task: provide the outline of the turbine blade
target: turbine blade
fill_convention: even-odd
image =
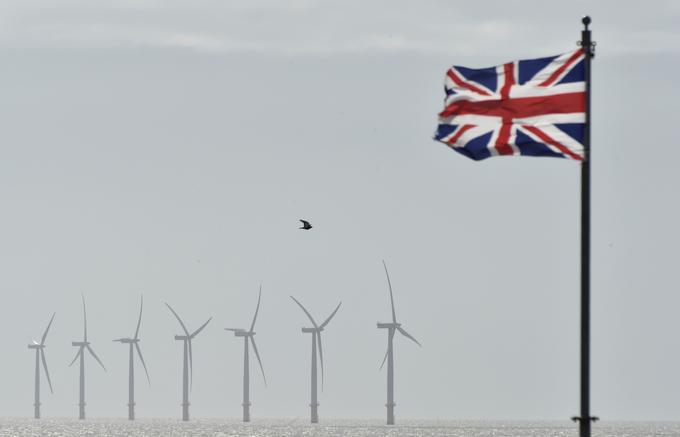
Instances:
[[[389,349],[387,349],[381,364],[379,370],[383,370],[381,369],[383,368],[387,358],[388,357]]]
[[[396,320],[396,316],[394,304],[393,295],[389,274],[384,260],[383,259],[383,263],[387,278],[388,282],[390,297],[391,306],[393,323],[397,323]]]
[[[47,378],[51,393],[53,393],[53,389],[46,361],[44,349],[40,349],[40,353],[43,367]]]
[[[335,314],[336,314],[341,305],[341,301],[331,314],[320,326],[320,328],[324,328],[330,321]]]
[[[389,352],[389,344],[391,343],[394,336],[394,330],[390,330],[389,332],[388,347],[385,354],[384,358],[380,366],[380,370],[382,369],[387,359]]]
[[[192,339],[200,333],[211,320],[212,318],[211,316],[208,320],[195,331],[190,335],[191,340]]]
[[[139,343],[135,343],[135,346],[140,359],[143,365],[146,375],[149,385],[150,387],[150,379],[146,365],[144,360],[143,357]]]
[[[267,382],[265,374],[263,367],[257,347],[253,336],[249,336],[256,356],[261,370],[265,386],[266,387],[267,386]]]
[[[69,365],[69,367],[71,367],[79,357],[82,352],[82,347],[80,347],[76,355],[72,361]]]
[[[178,315],[171,306],[167,303],[164,304],[170,309],[171,313],[172,312],[179,322],[186,336],[189,336],[189,333],[184,324]]]
[[[193,386],[193,363],[192,344],[191,337],[184,341],[188,342],[189,364],[190,374],[190,390],[192,390]]]
[[[309,312],[308,312],[300,302],[292,296],[290,296],[304,312],[310,320],[315,328],[319,328],[318,327],[316,323]]]
[[[138,339],[138,335],[141,323],[142,314],[143,306],[143,295],[141,296],[140,311],[138,321],[134,337],[132,337],[136,340]]]
[[[397,328],[401,334],[408,338],[417,344],[421,347],[423,346],[412,336],[401,327],[397,327]]]
[[[87,342],[87,323],[86,310],[85,305],[84,296],[82,293],[81,296],[83,305],[84,319],[84,341]]]
[[[258,313],[260,305],[261,295],[261,287],[260,285],[260,290],[258,296],[258,301],[255,313],[251,324],[250,331],[251,332],[253,331]]]
[[[43,334],[40,344],[42,346],[44,345],[47,335],[56,313],[53,313],[53,314],[48,324],[46,329]]]
[[[324,371],[323,352],[321,338],[321,331],[317,332],[317,339],[319,351],[320,363],[321,367],[322,391],[323,393],[324,387]]]
[[[105,371],[107,370],[99,358],[92,349],[89,344],[85,346],[91,354]]]

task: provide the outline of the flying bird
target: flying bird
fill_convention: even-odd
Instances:
[[[302,222],[303,227],[302,225],[299,229],[301,229],[308,230],[312,228],[312,226],[308,221],[301,219],[298,221]]]

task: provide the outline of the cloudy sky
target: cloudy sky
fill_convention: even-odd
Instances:
[[[87,409],[90,416],[125,416],[127,399],[127,348],[110,340],[134,333],[140,293],[146,300],[141,343],[152,379],[151,387],[137,384],[138,416],[180,416],[181,344],[172,339],[181,329],[162,302],[173,304],[191,329],[214,317],[194,343],[193,416],[239,417],[241,409],[242,344],[222,328],[249,325],[261,283],[263,296],[256,336],[269,382],[267,389],[252,368],[253,417],[308,418],[310,338],[299,331],[307,319],[288,297],[294,294],[321,320],[342,300],[342,307],[324,334],[325,390],[320,396],[320,416],[384,418],[385,372],[379,371],[387,336],[374,323],[390,320],[389,300],[381,259],[390,267],[398,319],[423,345],[422,349],[400,337],[396,342],[397,417],[463,419],[565,419],[578,412],[579,258],[579,166],[559,159],[501,158],[475,163],[431,140],[443,99],[442,76],[451,64],[482,68],[514,59],[546,56],[572,50],[580,36],[580,16],[590,13],[598,51],[593,67],[593,413],[605,419],[680,419],[680,297],[676,269],[680,148],[673,130],[680,108],[680,89],[674,80],[680,63],[680,2],[654,0],[643,7],[621,2],[488,1],[480,5],[450,1],[13,1],[0,4],[1,99],[0,160],[0,327],[5,334],[0,415],[29,417],[33,409],[33,356],[25,345],[40,336],[53,310],[57,313],[46,352],[55,389],[54,396],[43,391],[45,416],[77,415],[77,367],[68,368],[82,331],[81,292],[87,300],[90,341],[109,372],[87,363]],[[310,233],[296,229],[303,216],[316,226]]]

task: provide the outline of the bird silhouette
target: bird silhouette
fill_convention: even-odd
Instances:
[[[302,222],[303,227],[302,225],[299,229],[301,229],[308,230],[312,228],[312,226],[308,221],[301,219],[298,221]]]

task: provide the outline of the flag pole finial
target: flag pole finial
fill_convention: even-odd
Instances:
[[[590,26],[591,20],[590,16],[587,15],[582,18],[582,22],[585,27],[585,30],[589,30],[588,29],[589,24]]]
[[[590,33],[589,25],[591,24],[591,20],[590,16],[586,15],[581,20],[584,26],[581,35],[582,39],[577,44],[582,47],[587,57],[593,58],[595,54],[595,47],[596,43],[591,40]]]

